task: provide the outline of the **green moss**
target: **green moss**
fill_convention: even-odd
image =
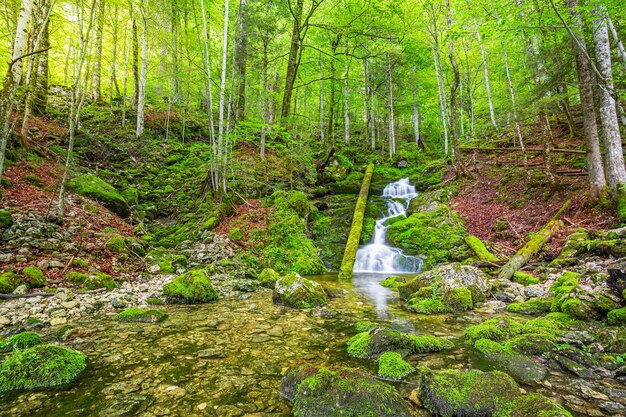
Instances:
[[[626,307],[621,308],[613,310],[608,313],[607,316],[608,323],[611,325],[620,326],[626,326]]]
[[[261,271],[258,277],[258,279],[262,286],[264,287],[273,289],[280,276],[277,272],[270,268],[266,268]]]
[[[236,241],[238,242],[243,240],[245,238],[244,237],[243,233],[240,228],[236,227],[232,227],[234,228],[231,228],[229,233],[228,236],[231,240]]]
[[[472,370],[461,372],[454,370],[437,371],[425,370],[421,376],[419,397],[424,407],[434,414],[444,417],[462,416],[469,417],[479,417],[490,416],[503,405],[513,401],[519,394],[519,387],[511,377],[501,372],[483,372]]]
[[[616,202],[616,209],[617,217],[622,223],[626,223],[626,182],[621,181],[617,183]]]
[[[554,348],[556,341],[556,335],[543,332],[539,333],[527,333],[514,337],[506,342],[504,346],[507,350],[516,351],[528,355],[541,355],[552,350]]]
[[[22,332],[8,338],[0,342],[0,353],[10,352],[14,350],[19,349],[19,350],[29,348],[38,345],[43,344],[43,340],[37,333],[33,332]]]
[[[413,335],[402,333],[396,330],[380,327],[359,333],[351,338],[347,343],[348,347],[348,352],[351,356],[362,359],[369,358],[381,353],[389,351],[405,351],[411,353],[430,353],[452,348],[454,343],[446,339],[428,335]]]
[[[167,314],[166,314],[160,310],[146,310],[139,308],[130,308],[120,313],[114,317],[114,320],[124,322],[147,322],[151,323],[164,321],[167,317]]]
[[[0,210],[0,230],[2,229],[6,229],[12,226],[13,224],[13,219],[12,215],[9,211],[5,210]]]
[[[0,366],[0,394],[10,392],[34,389],[65,387],[79,378],[86,368],[86,358],[83,354],[67,348],[53,345],[39,345],[24,350],[18,351],[12,356],[6,359]]]
[[[146,302],[151,305],[163,305],[164,303],[164,301],[160,298],[155,296],[151,296],[146,299]]]
[[[573,272],[567,271],[560,275],[549,290],[554,291],[561,287],[574,287],[579,285],[580,281],[580,274]]]
[[[104,247],[114,253],[125,253],[126,251],[126,245],[125,240],[122,236],[118,235],[114,235],[116,236],[112,236],[106,243]]]
[[[219,293],[212,287],[207,270],[193,270],[176,277],[170,283],[163,285],[163,293],[171,302],[184,303],[205,303],[219,299]]]
[[[48,284],[47,283],[45,276],[41,270],[37,266],[31,265],[24,268],[20,273],[27,278],[29,283],[31,287],[42,287]]]
[[[414,297],[403,305],[408,309],[417,313],[426,314],[435,314],[448,313],[452,310],[439,298],[424,298]]]
[[[85,289],[90,290],[102,289],[103,288],[110,291],[118,287],[118,283],[109,275],[104,273],[98,273],[89,276],[84,282]]]
[[[295,272],[282,277],[277,280],[274,288],[273,297],[273,302],[284,304],[291,307],[298,308],[310,308],[326,304],[327,295],[323,288],[319,283],[303,278]]]
[[[370,164],[367,168],[364,176],[355,208],[349,236],[347,241],[341,266],[339,274],[339,279],[351,279],[357,252],[360,242],[361,235],[369,191],[372,176],[375,168],[375,164]]]
[[[390,276],[380,282],[380,285],[386,288],[389,288],[396,289],[401,286],[405,285],[406,283],[403,278],[402,278],[398,276]]]
[[[29,174],[27,174],[22,177],[22,181],[26,183],[27,184],[40,188],[44,187],[45,185],[44,180],[39,177],[35,175]]]
[[[387,352],[382,354],[378,360],[378,375],[381,377],[397,380],[401,380],[408,375],[415,372],[415,368],[405,361],[403,359],[401,355],[395,352]]]
[[[77,285],[81,285],[90,278],[89,274],[84,273],[72,272],[67,272],[65,275],[65,281],[68,283]]]
[[[360,333],[363,332],[368,332],[373,329],[377,327],[376,323],[369,321],[357,321],[353,326],[356,331]]]
[[[561,325],[565,327],[570,327],[575,325],[579,323],[579,321],[565,313],[561,312],[553,312],[545,316],[545,318]]]
[[[442,350],[451,349],[454,345],[450,340],[438,337],[427,335],[408,335],[412,342],[410,349],[411,353],[426,353],[437,352]]]
[[[509,347],[488,339],[479,339],[474,344],[475,349],[482,354],[483,357],[500,369],[506,372],[516,380],[525,383],[530,383],[539,381],[543,379],[547,373],[546,368],[529,358],[523,355],[514,352]]]
[[[159,272],[163,274],[171,274],[175,272],[174,267],[169,259],[162,259],[158,262],[159,268],[160,266]]]
[[[460,312],[466,311],[473,308],[472,292],[467,287],[449,288],[444,290],[435,285],[431,287],[424,287],[413,294],[413,296],[404,306],[408,309],[415,312],[425,314],[434,314]]]
[[[540,394],[528,394],[530,395],[520,396],[511,402],[507,403],[494,413],[492,417],[572,417],[571,413],[561,406],[550,399]]]
[[[136,206],[139,202],[139,191],[135,188],[127,188],[122,191],[121,194],[127,202],[130,205]]]
[[[473,235],[469,235],[465,237],[465,241],[467,244],[473,251],[478,258],[483,261],[496,262],[500,260],[489,251],[481,239]]]
[[[507,306],[507,311],[520,314],[531,315],[539,314],[549,312],[552,304],[552,299],[536,298],[532,298],[524,302],[513,303]]]
[[[585,320],[593,319],[596,315],[596,314],[590,302],[582,300],[578,298],[569,298],[562,303],[561,307],[561,311],[573,317],[578,319]]]
[[[0,293],[11,294],[22,282],[21,278],[13,272],[9,271],[4,273],[0,274]]]
[[[473,308],[472,294],[470,290],[466,287],[459,287],[457,288],[453,288],[445,292],[443,296],[443,300],[446,305],[454,312],[461,312],[469,310]]]
[[[502,341],[507,339],[522,332],[523,326],[513,319],[506,317],[499,317],[487,320],[477,325],[468,327],[464,332],[465,336],[471,343],[475,343],[478,339],[487,339],[495,341]]]
[[[539,283],[539,279],[533,275],[529,273],[527,273],[520,271],[516,271],[512,277],[512,281],[521,284],[525,286],[537,284]]]
[[[72,266],[80,268],[87,268],[89,265],[87,261],[82,258],[78,257],[76,257],[72,262]]]
[[[347,350],[350,356],[361,359],[365,359],[369,356],[368,349],[369,344],[371,339],[369,330],[358,334],[349,339],[347,343],[348,348]]]
[[[130,209],[127,202],[121,194],[111,185],[95,176],[87,174],[84,174],[71,179],[69,183],[70,189],[74,192],[97,201],[113,212],[123,217],[128,217],[130,213]]]

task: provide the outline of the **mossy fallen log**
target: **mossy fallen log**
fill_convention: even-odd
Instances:
[[[374,164],[369,164],[366,170],[356,204],[350,232],[346,246],[339,274],[339,279],[344,279],[348,280],[352,278],[353,270],[362,230],[363,222],[369,191],[372,176],[375,167]]]
[[[535,256],[551,238],[554,234],[564,223],[558,219],[572,202],[568,200],[541,230],[534,234],[530,240],[513,256],[509,260],[501,269],[498,278],[501,279],[510,279],[515,273]]]
[[[465,241],[467,244],[473,251],[480,261],[494,262],[498,262],[500,260],[495,255],[490,252],[482,241],[477,237],[473,235],[469,235],[465,237]]]

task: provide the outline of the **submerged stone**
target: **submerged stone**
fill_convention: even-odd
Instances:
[[[326,293],[321,285],[313,281],[306,279],[296,273],[292,273],[282,277],[276,282],[273,294],[273,302],[283,304],[291,307],[298,308],[311,308],[316,306],[325,305],[327,296]]]
[[[571,413],[561,406],[552,400],[540,394],[528,394],[530,395],[521,396],[510,402],[503,405],[501,409],[494,413],[492,417],[571,417]]]
[[[148,323],[161,322],[167,318],[167,314],[159,310],[146,310],[139,308],[130,308],[120,313],[114,317],[114,320],[124,322],[144,322]]]
[[[513,352],[497,342],[487,339],[480,339],[475,344],[476,350],[482,354],[488,361],[492,363],[498,368],[512,376],[517,381],[526,384],[543,380],[546,376],[547,370],[544,366],[521,354]]]
[[[499,371],[489,372],[483,372],[475,370],[463,371],[454,370],[434,371],[426,369],[422,374],[420,380],[420,399],[424,407],[436,415],[444,417],[460,416],[469,417],[486,417],[490,416],[499,409],[500,405],[514,401],[519,395],[519,388],[516,382],[507,374]]]
[[[354,416],[389,417],[410,417],[408,406],[398,391],[391,386],[366,375],[361,374],[357,371],[345,368],[334,370],[323,368],[318,370],[301,366],[292,371],[287,371],[281,386],[281,395],[293,403],[293,417],[331,417]]]
[[[24,390],[61,387],[76,381],[86,369],[86,357],[77,351],[56,345],[41,345],[15,352],[14,355],[6,359],[0,366],[0,394],[4,393]]]

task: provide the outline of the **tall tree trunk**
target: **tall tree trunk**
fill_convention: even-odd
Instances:
[[[212,151],[212,157],[210,165],[210,173],[212,189],[217,192],[220,183],[219,178],[219,166],[217,142],[215,136],[215,130],[213,112],[213,100],[212,81],[210,59],[210,46],[207,19],[204,0],[199,0],[201,7],[203,30],[203,40],[204,48],[203,61],[206,78],[205,82],[207,91],[208,105],[209,132]]]
[[[626,180],[626,172],[616,109],[616,105],[613,94],[613,81],[611,56],[606,19],[606,12],[604,6],[597,5],[594,11],[593,34],[598,70],[603,78],[603,80],[596,90],[599,105],[598,110],[601,122],[606,156],[606,171],[609,187],[616,198],[618,191]]]
[[[131,0],[130,5],[130,11],[132,30],[132,64],[133,82],[133,98],[132,102],[133,106],[137,105],[138,101],[139,89],[139,45],[137,25],[137,20],[135,15],[133,2]]]
[[[291,101],[295,79],[297,73],[299,62],[299,58],[301,50],[301,27],[304,3],[304,0],[297,0],[295,8],[293,12],[294,21],[291,39],[291,43],[287,69],[285,80],[285,86],[282,105],[281,117],[285,118],[289,116],[291,108]]]
[[[327,135],[331,143],[331,147],[335,145],[334,138],[335,112],[336,104],[336,77],[335,56],[341,39],[341,35],[337,35],[332,41],[331,46],[333,56],[330,61],[331,79],[331,88],[329,104],[329,114],[327,130]]]
[[[245,120],[246,106],[246,77],[247,69],[248,47],[248,0],[240,0],[239,5],[239,26],[237,32],[236,47],[236,61],[235,65],[238,77],[238,82],[237,115],[236,120]]]
[[[568,8],[578,34],[577,39],[573,41],[573,47],[576,63],[579,91],[583,117],[583,126],[587,155],[587,159],[588,179],[592,198],[597,199],[601,199],[607,192],[607,186],[600,149],[596,114],[595,109],[593,91],[593,77],[590,62],[585,58],[588,56],[586,42],[583,33],[583,24],[578,9],[578,0],[568,0]]]
[[[114,97],[120,97],[120,89],[118,83],[116,71],[117,71],[117,55],[118,33],[118,18],[119,12],[117,3],[116,5],[115,3],[114,8],[113,18],[114,20],[112,36],[112,53],[110,69],[110,90],[109,97],[112,106]]]
[[[265,33],[263,39],[263,84],[262,107],[262,124],[260,147],[260,158],[265,159],[266,138],[269,127],[268,102],[267,96],[268,92],[268,76],[269,54],[269,43],[270,39],[269,26],[269,15],[270,5],[268,0],[266,4],[266,18]],[[323,113],[323,102],[322,104],[322,115]],[[323,115],[322,117],[322,124],[323,122]]]
[[[98,0],[98,13],[96,31],[94,65],[92,83],[93,90],[92,94],[94,101],[99,101],[101,97],[102,55],[103,33],[105,14],[105,0]]]
[[[453,37],[451,36],[449,40],[449,58],[454,75],[450,93],[450,104],[449,108],[450,126],[450,131],[452,142],[452,164],[457,176],[461,175],[462,170],[458,163],[459,154],[458,141],[457,116],[456,101],[457,103],[457,92],[460,82],[460,75],[458,66],[454,52],[454,48]],[[449,0],[446,0],[448,29],[452,26],[451,12]]]
[[[389,122],[389,156],[392,158],[396,151],[395,122],[394,119],[394,104],[393,91],[392,68],[391,59],[389,54],[387,54],[387,64],[386,75],[388,86],[388,100]]]
[[[498,128],[495,116],[495,111],[491,93],[491,88],[489,76],[489,72],[485,49],[482,41],[482,37],[480,31],[476,18],[474,20],[478,40],[481,51],[482,60],[484,69],[485,77],[485,84],[489,106],[492,125],[493,125],[496,130]]]
[[[441,57],[438,37],[438,33],[434,8],[435,7],[431,5],[433,27],[433,31],[431,33],[431,47],[435,68],[435,72],[438,90],[439,108],[439,112],[444,134],[444,147],[445,155],[449,156],[449,141],[447,121],[447,103],[445,91],[444,76],[441,64]]]
[[[219,113],[218,138],[218,157],[223,171],[225,171],[227,149],[224,149],[224,135],[225,131],[224,126],[225,97],[226,89],[227,64],[228,48],[229,13],[229,0],[225,0],[224,20],[223,41],[221,77],[220,90]],[[226,180],[225,175],[222,179],[221,189],[223,193],[226,193]]]
[[[319,115],[320,133],[320,137],[321,143],[325,145],[326,140],[325,135],[325,107],[324,77],[323,65],[322,54],[320,53],[319,61],[320,75],[320,85],[319,108]]]
[[[350,112],[349,89],[349,42],[347,36],[345,39],[345,63],[344,86],[344,130],[345,144],[350,146]]]
[[[412,84],[413,106],[413,126],[415,142],[419,149],[420,143],[420,139],[419,116],[419,110],[417,97],[417,93],[416,80],[413,80]],[[413,69],[413,74],[415,78],[417,71],[416,66],[414,64]]]
[[[139,90],[137,98],[137,113],[136,136],[138,139],[143,135],[144,129],[144,115],[146,92],[148,67],[149,61],[149,53],[147,36],[148,28],[148,0],[142,0],[140,11],[142,19],[141,51],[141,67],[139,85]]]
[[[8,67],[4,82],[3,90],[0,94],[0,115],[2,126],[2,135],[0,139],[0,179],[3,173],[6,149],[10,133],[11,115],[15,100],[16,92],[22,76],[23,64],[23,57],[25,53],[27,45],[29,23],[32,12],[34,0],[22,0],[19,12],[11,57]]]

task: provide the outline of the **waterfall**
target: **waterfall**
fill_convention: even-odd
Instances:
[[[382,194],[387,210],[387,215],[376,221],[374,235],[369,243],[358,249],[354,268],[354,272],[401,273],[419,273],[423,262],[420,258],[406,255],[400,249],[389,246],[386,241],[387,220],[400,215],[405,215],[410,202],[417,194],[414,186],[410,185],[409,178],[404,178],[388,184],[384,189]]]

